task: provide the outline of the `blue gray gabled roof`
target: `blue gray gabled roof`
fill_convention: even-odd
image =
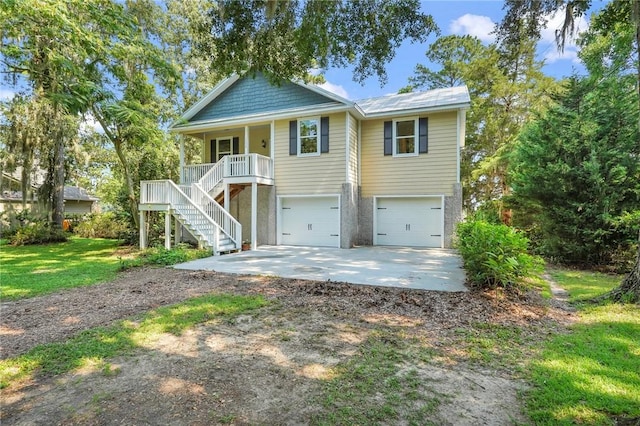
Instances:
[[[360,100],[356,101],[356,105],[360,107],[365,116],[371,116],[380,115],[388,113],[405,112],[410,113],[411,111],[448,108],[463,107],[468,107],[470,103],[470,96],[466,85],[457,87],[438,89],[421,92],[417,92],[401,94],[395,94],[379,97]]]
[[[278,86],[274,86],[262,74],[258,73],[254,76],[239,76],[235,75],[224,80],[202,99],[186,111],[177,122],[171,126],[174,130],[202,128],[223,124],[233,121],[242,122],[271,119],[276,115],[288,115],[294,116],[303,114],[344,110],[350,110],[362,118],[372,118],[470,107],[470,96],[466,86],[438,89],[421,92],[398,94],[360,100],[355,102],[343,98],[317,86],[300,82],[283,82]]]

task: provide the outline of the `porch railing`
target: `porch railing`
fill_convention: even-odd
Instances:
[[[204,163],[202,164],[197,164],[184,166],[183,170],[182,179],[181,183],[187,185],[198,181],[217,163]]]

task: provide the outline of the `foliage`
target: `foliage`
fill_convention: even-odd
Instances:
[[[137,267],[145,265],[156,265],[167,266],[186,262],[192,260],[211,256],[212,254],[210,250],[199,249],[195,250],[186,245],[182,244],[177,247],[168,250],[163,247],[150,248],[140,253],[138,257],[134,259],[130,259],[122,260],[120,266],[121,271],[133,267]]]
[[[419,2],[415,0],[375,0],[355,2],[344,0],[327,2],[318,0],[296,1],[241,2],[233,0],[216,1],[210,1],[200,15],[205,17],[205,21],[198,20],[195,30],[197,43],[194,47],[197,54],[207,58],[212,68],[226,75],[250,71],[260,71],[275,80],[284,79],[309,79],[309,70],[317,68],[325,69],[330,66],[343,67],[350,64],[354,64],[354,79],[361,82],[375,73],[384,83],[386,79],[385,65],[394,58],[395,50],[403,40],[423,41],[437,28],[432,18],[419,12]]]
[[[104,363],[108,358],[125,353],[130,353],[137,348],[162,337],[162,334],[167,333],[178,335],[188,328],[215,318],[234,315],[264,306],[267,302],[259,296],[208,295],[188,300],[183,303],[159,308],[149,312],[139,321],[121,321],[116,325],[87,330],[65,342],[40,345],[21,356],[0,361],[0,388],[5,388],[22,379],[39,375],[51,375],[60,374],[93,363],[104,368]]]
[[[457,247],[462,257],[469,281],[473,284],[482,288],[502,287],[506,288],[520,285],[523,279],[533,275],[540,270],[542,263],[538,258],[527,253],[528,240],[520,233],[513,228],[503,225],[490,224],[481,220],[473,220],[460,223],[457,228]]]
[[[15,246],[42,244],[61,242],[64,242],[68,239],[66,233],[61,229],[43,221],[36,221],[28,224],[18,229],[16,233],[10,238],[10,243]]]
[[[607,304],[596,306],[578,303],[579,317],[577,323],[571,326],[569,334],[554,335],[545,345],[542,352],[531,362],[530,377],[535,386],[526,394],[527,412],[535,424],[592,424],[596,425],[633,423],[640,415],[640,359],[637,355],[640,350],[640,308],[636,305],[625,305]],[[554,270],[553,275],[559,285],[570,292],[570,300],[580,302],[606,292],[618,284],[620,278],[580,271]]]
[[[125,239],[128,231],[128,224],[113,212],[107,212],[105,213],[97,213],[91,214],[79,220],[78,224],[74,226],[73,232],[81,237],[88,238],[97,238],[120,239]]]
[[[56,291],[62,289],[94,284],[114,278],[118,267],[118,258],[115,254],[119,242],[112,240],[88,239],[73,237],[66,242],[39,246],[3,246],[0,252],[0,274],[2,278],[0,289],[3,299],[8,300],[31,297]]]
[[[509,194],[510,190],[507,173],[508,155],[521,128],[532,116],[534,112],[542,110],[549,100],[549,95],[557,90],[557,85],[552,78],[543,75],[541,69],[542,64],[534,60],[535,54],[534,44],[524,42],[511,52],[496,44],[485,45],[476,37],[451,35],[438,38],[426,52],[427,61],[435,65],[433,69],[419,63],[406,91],[424,87],[430,89],[466,84],[471,95],[471,108],[467,111],[465,146],[461,154],[461,179],[463,187],[463,204],[469,212],[484,204],[492,204],[500,215],[503,209],[501,198]]]
[[[609,78],[596,81],[574,78],[569,83],[566,93],[544,114],[524,128],[511,161],[511,177],[514,198],[518,201],[514,215],[527,215],[532,207],[537,212],[535,220],[541,235],[541,252],[551,259],[564,263],[599,265],[609,263],[618,250],[632,250],[637,237],[637,225],[625,218],[637,217],[640,204],[640,165],[638,161],[640,133],[636,124],[639,116],[638,105],[633,90],[633,78]]]

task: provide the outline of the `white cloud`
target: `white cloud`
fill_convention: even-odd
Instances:
[[[495,28],[495,23],[487,16],[468,14],[461,16],[450,23],[449,31],[454,34],[475,36],[484,42],[493,42],[495,39],[495,35],[491,34]]]
[[[320,87],[326,90],[346,99],[349,99],[349,96],[346,90],[340,85],[333,84],[327,81],[327,82],[317,85]]]
[[[15,95],[15,93],[13,90],[2,88],[0,88],[0,100],[8,100],[12,99]]]
[[[548,21],[546,27],[542,29],[540,43],[545,50],[546,48],[545,61],[548,63],[553,63],[560,60],[569,60],[575,63],[579,63],[578,50],[574,38],[567,38],[563,53],[557,49],[556,38],[556,30],[561,29],[565,18],[565,9],[562,8],[547,17]],[[582,32],[587,30],[589,25],[588,21],[581,15],[575,23],[575,27],[578,32]]]

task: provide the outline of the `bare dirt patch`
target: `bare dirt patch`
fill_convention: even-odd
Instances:
[[[516,300],[490,293],[442,293],[263,277],[237,276],[214,273],[147,268],[128,271],[113,282],[25,300],[3,303],[1,323],[2,357],[12,357],[25,352],[37,344],[61,341],[85,329],[104,325],[162,306],[207,293],[260,294],[273,302],[267,307],[232,319],[205,323],[178,336],[169,335],[140,349],[135,355],[108,360],[109,364],[57,376],[40,378],[2,391],[2,424],[312,424],[322,410],[321,398],[324,384],[334,376],[334,367],[356,356],[362,343],[373,333],[382,329],[402,335],[436,354],[431,361],[417,360],[410,365],[427,384],[425,400],[439,399],[438,408],[423,420],[441,424],[510,424],[523,419],[517,395],[525,386],[506,366],[489,370],[469,362],[460,342],[460,330],[473,329],[478,323],[519,327],[531,340],[554,330],[573,315],[528,298]]]

